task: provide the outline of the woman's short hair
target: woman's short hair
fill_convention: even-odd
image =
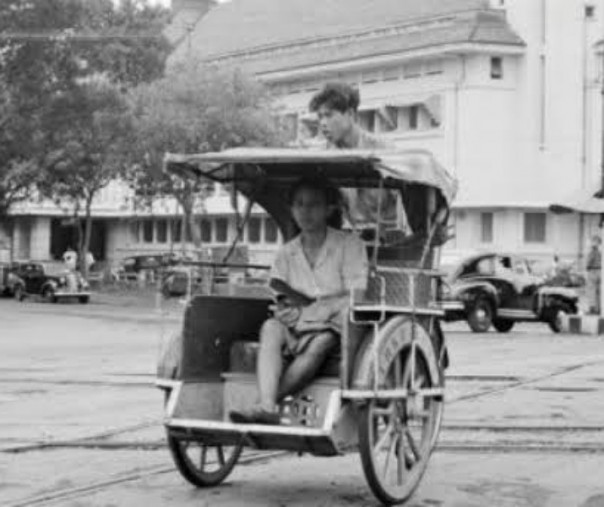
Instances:
[[[302,189],[309,189],[317,191],[323,195],[328,206],[334,206],[335,210],[328,218],[327,225],[334,228],[341,228],[343,221],[342,213],[343,205],[343,198],[341,193],[338,188],[333,185],[327,178],[320,176],[304,176],[295,182],[290,189],[288,197],[288,202],[291,207],[297,194]]]
[[[359,91],[346,83],[336,82],[332,82],[324,85],[322,89],[313,96],[309,104],[309,108],[311,112],[317,112],[321,106],[325,106],[330,109],[335,110],[341,113],[351,110],[356,113],[358,109],[360,101],[360,96]]]

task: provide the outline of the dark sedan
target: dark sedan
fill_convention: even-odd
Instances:
[[[518,321],[540,321],[548,324],[554,332],[560,332],[563,314],[577,314],[578,296],[573,289],[546,285],[544,278],[532,274],[528,260],[520,256],[496,253],[480,253],[463,258],[443,281],[442,286],[441,304],[445,312],[446,320],[466,320],[473,332],[487,332],[492,325],[498,332],[509,332]]]

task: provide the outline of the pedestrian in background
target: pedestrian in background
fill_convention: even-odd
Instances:
[[[600,251],[601,239],[598,235],[592,237],[591,248],[588,255],[586,264],[587,274],[587,293],[589,308],[589,312],[593,314],[600,314],[600,300],[601,296],[600,292],[601,280],[601,249]]]

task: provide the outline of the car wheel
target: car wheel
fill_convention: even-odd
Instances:
[[[89,301],[89,296],[80,296],[78,299],[80,304],[87,304]]]
[[[493,318],[493,308],[489,300],[483,296],[478,296],[470,308],[467,319],[469,326],[474,333],[483,333],[488,331],[491,326]]]
[[[25,293],[24,288],[20,285],[16,285],[13,290],[14,297],[17,301],[22,302],[25,298]]]
[[[43,291],[42,296],[45,301],[51,303],[56,303],[57,299],[53,288],[51,287],[46,287]]]
[[[513,327],[515,323],[513,320],[505,319],[497,319],[497,318],[493,320],[493,326],[498,332],[505,333],[509,332]]]
[[[564,305],[560,305],[553,309],[552,310],[551,315],[548,320],[548,324],[551,330],[555,333],[560,333],[562,330],[562,323],[565,316],[573,313],[568,306]]]

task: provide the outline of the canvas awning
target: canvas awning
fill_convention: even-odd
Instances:
[[[603,193],[600,185],[595,185],[586,189],[582,189],[572,194],[566,199],[558,203],[550,204],[549,209],[554,213],[571,213],[573,212],[589,214],[604,214],[604,202]]]

